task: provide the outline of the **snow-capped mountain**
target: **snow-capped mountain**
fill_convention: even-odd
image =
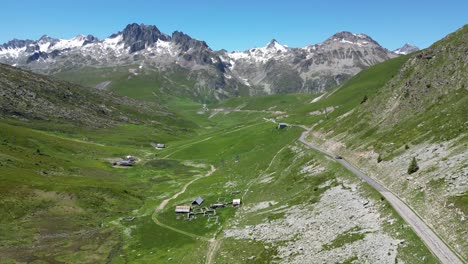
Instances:
[[[395,54],[402,55],[406,55],[417,51],[420,50],[418,47],[408,43],[404,44],[401,48],[399,48],[393,51]]]
[[[247,93],[251,95],[293,92],[312,92],[323,91],[344,81],[366,67],[398,55],[383,48],[367,35],[342,32],[336,34],[321,43],[300,48],[291,48],[273,39],[262,48],[254,48],[240,52],[214,51],[203,41],[197,40],[181,32],[176,31],[170,35],[160,32],[156,26],[130,24],[121,31],[101,40],[91,35],[79,35],[71,39],[56,39],[45,35],[38,40],[12,40],[0,46],[0,62],[47,74],[51,74],[86,67],[98,67],[103,68],[129,65],[134,65],[150,74],[156,72],[162,74],[180,72],[194,85],[193,89],[198,90],[198,94],[206,94],[207,90],[215,100]]]
[[[0,61],[44,72],[51,72],[63,70],[62,62],[70,66],[85,66],[90,65],[103,67],[130,64],[144,61],[158,66],[170,64],[176,62],[186,65],[192,60],[201,63],[217,61],[217,57],[211,51],[205,42],[196,40],[181,32],[175,32],[170,36],[160,32],[155,26],[150,26],[134,24],[130,24],[122,31],[100,40],[90,35],[86,37],[82,35],[77,36],[71,39],[55,39],[45,35],[36,41],[27,40],[23,41],[14,40],[0,46]]]
[[[355,34],[348,32],[339,32],[321,43],[300,48],[291,48],[280,44],[275,40],[270,41],[265,47],[252,49],[242,52],[222,53],[221,58],[231,71],[245,81],[245,83],[254,86],[261,87],[260,91],[268,93],[307,92],[320,92],[340,83],[354,75],[364,68],[396,56],[396,55],[381,47],[376,41],[364,34]]]
[[[265,47],[259,48],[253,48],[243,52],[236,51],[228,54],[228,57],[235,63],[236,60],[243,59],[248,59],[257,62],[266,62],[271,59],[275,58],[279,58],[283,56],[287,56],[289,49],[287,46],[279,44],[274,38]]]

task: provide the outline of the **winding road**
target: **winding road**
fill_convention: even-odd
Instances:
[[[388,201],[401,217],[406,221],[432,252],[443,264],[461,264],[463,263],[453,251],[437,236],[415,212],[395,195],[379,183],[363,173],[341,158],[337,158],[334,154],[326,151],[311,143],[306,141],[305,137],[310,130],[304,127],[306,131],[302,133],[299,139],[303,144],[324,154],[335,159],[343,166],[373,187],[376,190]]]

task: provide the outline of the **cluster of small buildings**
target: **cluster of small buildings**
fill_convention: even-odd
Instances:
[[[202,197],[198,196],[200,197],[198,197],[192,201],[191,205],[180,205],[176,206],[175,211],[175,213],[186,213],[191,214],[194,207],[200,207],[204,201]],[[240,206],[241,204],[241,199],[233,199],[232,202],[222,203],[221,202],[215,203],[210,205],[209,210],[207,207],[205,211],[201,210],[200,213],[206,214],[208,212],[214,212],[214,210],[219,208],[223,208],[227,205],[231,205],[234,207]]]
[[[117,161],[113,161],[111,164],[114,166],[131,166],[135,165],[135,164],[137,160],[134,156],[128,155],[124,157]]]

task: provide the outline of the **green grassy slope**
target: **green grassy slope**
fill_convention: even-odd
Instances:
[[[68,263],[73,262],[90,263],[103,262],[121,249],[124,238],[121,229],[113,222],[131,214],[136,209],[145,207],[148,195],[156,196],[163,195],[168,188],[190,180],[195,175],[205,170],[174,161],[170,168],[162,164],[146,164],[146,159],[154,159],[156,154],[150,142],[169,142],[195,135],[198,125],[171,112],[158,104],[141,102],[35,74],[0,64],[0,117],[0,179],[2,183],[0,189],[0,211],[2,215],[0,222],[0,263],[42,261],[56,263],[61,262]],[[137,156],[142,161],[136,168],[111,168],[109,161],[129,154]]]
[[[205,103],[213,103],[218,101],[215,95],[214,87],[218,89],[221,85],[229,96],[248,96],[249,92],[248,87],[235,81],[225,80],[213,69],[209,68],[194,70],[192,71],[178,66],[162,69],[144,66],[141,70],[137,64],[117,67],[101,68],[87,67],[60,72],[54,75],[57,78],[90,87],[96,87],[101,84],[108,83],[103,89],[111,91],[118,95],[121,95],[149,102],[165,103],[173,97],[189,99],[195,101]],[[225,98],[226,94],[218,94],[221,98]]]

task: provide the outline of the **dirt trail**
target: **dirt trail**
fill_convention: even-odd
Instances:
[[[204,263],[209,264],[213,264],[213,261],[215,254],[219,248],[222,242],[222,240],[217,240],[213,238],[208,242],[210,242],[207,255],[206,262]]]
[[[216,169],[212,164],[211,167],[210,171],[203,176],[201,177],[196,178],[185,184],[181,190],[170,198],[163,200],[163,201],[155,210],[155,212],[152,217],[153,221],[158,225],[165,228],[193,238],[205,241],[209,241],[209,239],[205,237],[193,234],[173,227],[167,225],[160,222],[157,218],[157,214],[162,211],[171,200],[176,199],[179,195],[183,194],[190,185],[194,182],[201,179],[209,176],[213,174],[216,170]]]
[[[258,182],[258,181],[261,177],[265,176],[273,164],[274,161],[279,154],[280,153],[287,147],[289,146],[287,145],[283,147],[273,156],[273,157],[268,166],[263,172],[259,174],[259,176],[250,182],[247,187],[243,195],[242,194],[242,199],[243,201],[245,196],[246,196],[249,191],[251,187],[254,183]]]
[[[206,241],[208,242],[210,240],[206,237],[205,237],[194,234],[178,229],[164,224],[159,221],[156,217],[156,215],[153,215],[152,220],[158,225],[167,229],[169,229],[173,231],[199,240]]]
[[[201,177],[196,178],[185,184],[181,190],[170,198],[163,200],[163,202],[156,208],[155,213],[158,213],[163,210],[168,203],[172,200],[176,199],[179,195],[183,194],[186,190],[192,183],[201,179],[209,176],[213,174],[216,170],[216,168],[212,165],[211,164],[211,169],[208,173]]]
[[[163,157],[163,158],[167,158],[176,153],[187,148],[192,145],[206,141],[211,139],[213,137],[209,137],[195,142],[191,142],[180,146],[175,147],[176,150],[170,153]]]
[[[216,251],[219,247],[220,242],[213,238],[211,239],[201,236],[190,233],[161,223],[157,218],[157,214],[163,210],[167,205],[170,201],[176,199],[179,195],[183,194],[192,183],[196,181],[209,176],[213,174],[217,170],[212,164],[210,171],[203,176],[192,180],[184,185],[182,189],[171,197],[162,201],[160,205],[156,208],[152,218],[155,223],[160,226],[190,237],[200,240],[205,241],[209,243],[207,258],[208,263],[212,263],[212,259]]]
[[[381,194],[392,206],[395,210],[424,242],[433,254],[444,264],[462,264],[462,261],[458,257],[420,217],[406,204],[396,195],[391,192],[378,182],[363,173],[343,159],[340,158],[335,160],[347,169],[360,178],[365,181]],[[332,153],[328,152],[311,143],[306,141],[305,136],[311,130],[307,129],[301,135],[299,140],[307,146],[320,152],[332,158],[337,157]]]

